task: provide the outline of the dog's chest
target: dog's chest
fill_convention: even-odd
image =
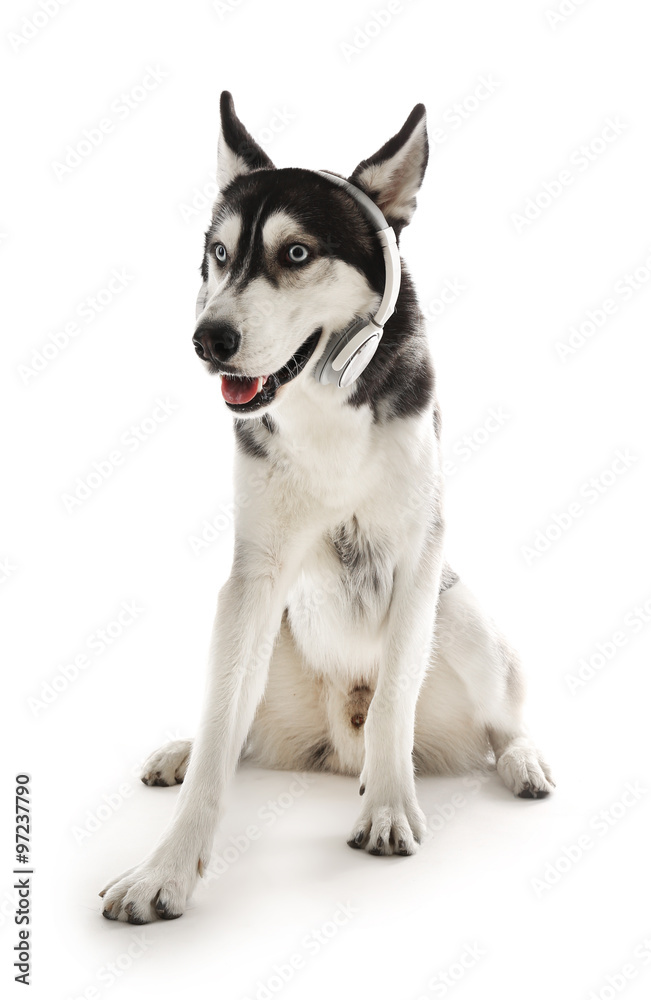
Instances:
[[[299,524],[306,545],[300,554],[300,569],[287,595],[289,623],[305,662],[316,672],[339,677],[342,682],[372,682],[381,656],[383,631],[393,594],[396,566],[417,555],[429,506],[413,499],[428,477],[433,439],[430,420],[418,419],[376,423],[368,409],[334,405],[331,413],[314,412],[304,399],[299,420],[288,420],[289,406],[266,444],[275,500],[272,519]]]
[[[382,628],[391,601],[396,554],[391,543],[377,527],[356,514],[326,532],[305,556],[300,574],[290,592],[288,602],[288,615],[293,634],[307,664],[317,672],[337,676],[345,683],[349,680],[371,680],[374,676],[379,657]]]

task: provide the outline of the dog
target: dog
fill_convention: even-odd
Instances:
[[[148,758],[141,778],[147,785],[183,784],[172,821],[149,856],[101,890],[103,916],[136,924],[181,916],[197,879],[207,868],[226,787],[242,755],[259,766],[297,771],[322,770],[358,777],[363,806],[346,842],[373,855],[412,855],[427,826],[416,796],[415,773],[461,773],[494,761],[505,786],[521,798],[544,798],[554,785],[549,768],[527,734],[522,721],[523,683],[519,659],[444,559],[443,482],[439,447],[440,419],[424,322],[412,282],[397,252],[401,231],[411,220],[429,156],[424,106],[417,104],[398,133],[346,178],[326,172],[276,167],[239,121],[229,92],[222,93],[218,157],[219,194],[205,241],[194,348],[207,371],[219,377],[224,402],[235,418],[237,507],[232,571],[219,596],[210,649],[208,690],[198,737],[168,744]]]

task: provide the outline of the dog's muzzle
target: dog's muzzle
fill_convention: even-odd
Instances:
[[[196,353],[202,360],[216,364],[228,361],[237,351],[241,341],[241,334],[230,324],[223,321],[209,321],[201,324],[196,330],[192,338]]]
[[[252,376],[227,363],[227,358],[233,356],[238,350],[241,338],[237,331],[226,323],[203,323],[196,330],[193,341],[198,356],[208,364],[211,371],[220,376],[222,395],[226,403],[233,412],[250,413],[269,405],[274,399],[279,389],[300,375],[311,359],[321,337],[322,328],[316,329],[281,368],[272,373]]]

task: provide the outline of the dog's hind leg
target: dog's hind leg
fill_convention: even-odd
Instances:
[[[182,783],[187,769],[192,743],[190,739],[172,741],[153,752],[144,763],[141,775],[141,779],[144,784],[151,786],[170,786]]]
[[[527,735],[517,735],[518,729],[491,728],[488,732],[497,762],[497,769],[505,785],[518,797],[538,799],[547,796],[555,785],[548,765],[540,753]]]
[[[504,783],[515,795],[524,798],[542,798],[550,792],[554,784],[548,765],[527,734],[522,715],[524,685],[519,658],[490,620],[479,608],[473,595],[463,583],[458,581],[440,595],[435,660],[432,671],[426,680],[422,694],[428,701],[435,698],[437,706],[444,704],[453,687],[446,680],[446,670],[438,672],[436,662],[437,657],[456,674],[465,686],[469,724],[465,725],[465,738],[460,742],[463,748],[468,743],[467,734],[482,734],[486,744],[490,743],[494,753],[498,772]],[[426,705],[419,715],[428,714]],[[416,752],[419,747],[417,727]]]
[[[307,670],[294,641],[287,621],[284,619],[273,649],[264,697],[259,705],[240,758],[256,766],[281,770],[307,771],[312,770],[341,770],[328,727],[326,708],[327,693],[321,680]],[[188,766],[193,739],[171,741],[153,752],[144,763],[141,775],[142,782],[151,786],[171,786],[182,783]],[[359,774],[361,764],[355,773]]]

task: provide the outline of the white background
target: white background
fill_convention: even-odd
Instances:
[[[207,997],[427,997],[574,998],[647,997],[651,981],[648,860],[649,804],[648,669],[651,628],[633,610],[650,600],[648,397],[651,229],[648,10],[642,0],[568,0],[402,1],[382,28],[364,28],[387,3],[244,0],[229,4],[71,0],[49,20],[23,0],[2,7],[3,170],[0,261],[4,281],[0,389],[3,436],[0,601],[6,698],[0,901],[3,978],[13,976],[13,777],[31,772],[34,810],[33,997],[178,997],[200,988]],[[397,130],[417,101],[426,103],[433,151],[415,219],[402,246],[427,312],[444,420],[450,559],[520,649],[530,677],[529,714],[532,730],[554,766],[558,789],[546,802],[515,801],[494,776],[477,791],[461,779],[421,779],[418,789],[434,835],[414,859],[377,859],[345,847],[358,807],[356,780],[320,775],[288,805],[291,774],[240,771],[215,848],[217,858],[253,823],[262,832],[217,881],[201,886],[182,920],[141,929],[101,919],[97,892],[105,881],[144,857],[170,814],[177,791],[143,787],[137,764],[169,735],[194,733],[203,688],[206,650],[217,591],[229,572],[232,441],[229,415],[191,347],[199,264],[215,163],[219,91],[232,90],[238,112],[277,164],[350,171]],[[71,512],[63,498],[118,448],[124,462]],[[609,297],[616,311],[565,361],[557,347]],[[114,130],[60,180],[54,167],[106,116]],[[102,654],[89,648],[126,601],[136,601],[138,616]],[[514,219],[564,169],[573,180],[528,223]],[[141,84],[151,66],[167,76],[125,117],[120,95]],[[159,397],[176,407],[136,449],[128,430],[152,416]],[[107,286],[114,269],[127,273],[126,286],[98,313],[85,301]],[[355,911],[322,946],[304,940],[336,916],[341,903]],[[71,322],[78,333],[35,372],[36,357]],[[194,553],[189,540],[220,516],[216,540]],[[61,670],[83,653],[88,664],[66,683]],[[446,280],[464,286],[454,302],[440,306]],[[481,430],[492,408],[507,415],[498,431]],[[552,519],[573,505],[582,513],[555,530]],[[582,660],[593,659],[593,676],[572,685]],[[270,824],[259,811],[281,797],[280,816]],[[482,76],[495,82],[486,100],[472,98]],[[609,119],[620,123],[613,141],[597,140]],[[626,298],[619,283],[632,273],[637,286]],[[619,449],[633,457],[609,474]],[[460,440],[468,434],[475,449],[467,461]],[[597,476],[597,500],[583,486]],[[629,782],[639,790],[619,806]]]

